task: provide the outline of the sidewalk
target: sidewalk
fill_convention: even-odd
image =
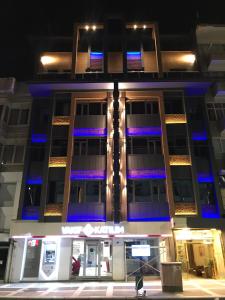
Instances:
[[[114,298],[121,299],[130,299],[136,296],[134,285],[134,282],[56,282],[45,282],[41,283],[28,283],[6,284],[0,284],[0,298],[4,298],[13,299],[17,298],[24,299],[28,298],[51,299],[67,299],[76,298],[87,299],[94,298],[99,299],[103,298],[114,299]],[[225,280],[199,279],[183,280],[184,288],[184,293],[163,293],[161,289],[161,284],[160,280],[144,281],[144,287],[147,293],[147,299],[171,299],[180,298],[191,299],[195,298],[214,299],[225,299]]]

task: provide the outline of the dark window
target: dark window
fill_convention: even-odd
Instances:
[[[202,204],[215,204],[215,200],[216,196],[214,185],[211,183],[201,183],[199,184],[200,200]]]
[[[38,206],[40,205],[41,191],[41,185],[27,185],[25,189],[25,205],[28,206]]]
[[[145,102],[137,101],[139,102],[132,102],[132,114],[145,114]]]
[[[21,110],[21,114],[20,123],[21,125],[26,124],[28,123],[29,113],[29,109],[23,109]]]
[[[43,162],[45,154],[45,149],[42,147],[32,147],[30,150],[30,161],[36,161]]]
[[[147,144],[147,139],[143,139],[139,138],[141,139],[136,138],[138,139],[133,139],[133,154],[146,154],[148,153]]]
[[[99,148],[100,144],[100,140],[94,139],[89,139],[88,142],[88,153],[86,154],[91,155],[99,155],[100,147]]]
[[[173,186],[174,196],[175,202],[194,202],[192,180],[188,179],[174,179],[173,182]]]
[[[103,181],[74,181],[76,182],[71,182],[71,187],[70,200],[72,203],[77,202],[75,203],[94,202],[105,202],[105,182]]]
[[[101,115],[101,103],[90,103],[89,106],[89,115]]]
[[[9,122],[8,121],[9,125],[14,125],[18,124],[19,114],[19,109],[11,109],[10,113]]]
[[[55,106],[55,116],[69,116],[70,114],[70,102],[68,101],[56,101]]]
[[[14,163],[21,163],[23,162],[24,150],[24,146],[16,146],[16,150],[14,159]]]
[[[194,154],[196,157],[209,158],[209,151],[208,144],[203,141],[204,142],[200,141],[194,141]]]
[[[7,124],[8,118],[9,110],[8,106],[5,107],[4,116],[4,122],[6,122]]]
[[[0,118],[1,120],[3,109],[3,105],[0,105]]]
[[[14,148],[14,146],[12,145],[6,145],[4,146],[3,155],[3,159],[2,157],[3,162],[7,164],[8,163],[12,163]]]
[[[49,203],[63,203],[64,189],[64,181],[50,181],[49,184],[48,202]]]
[[[68,143],[67,139],[54,139],[52,142],[51,156],[66,156],[67,154],[67,141]]]
[[[169,152],[170,155],[187,155],[189,151],[188,152],[187,141],[185,137],[173,136],[168,136],[168,140]]]

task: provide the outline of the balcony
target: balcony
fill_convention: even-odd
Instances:
[[[95,171],[97,172],[103,170],[103,172],[106,168],[106,156],[104,155],[83,155],[81,156],[75,156],[73,157],[72,166],[72,170],[76,171],[83,170],[90,170]]]
[[[128,162],[127,162],[129,171],[130,170],[135,170],[140,169],[138,170],[155,169],[164,169],[164,160],[163,155],[155,154],[134,154],[132,155],[128,155]]]
[[[224,72],[225,70],[225,50],[224,48],[223,52],[217,53],[211,53],[209,54],[209,58],[208,71],[213,72]]]
[[[62,216],[62,204],[60,203],[61,204],[57,203],[59,204],[47,204],[46,208],[45,209],[44,216],[47,217],[58,216]]]
[[[56,74],[54,75],[66,73],[71,73],[72,63],[72,53],[70,52],[43,52],[40,58],[39,70],[38,75],[43,74],[41,75],[48,74]]]
[[[131,221],[168,221],[170,220],[168,203],[165,201],[159,202],[153,201],[151,202],[141,202],[129,203],[128,206],[128,220]]]
[[[69,206],[68,211],[67,222],[105,222],[105,204],[103,203],[94,203],[96,202],[91,203],[85,202],[87,203],[70,203]]]
[[[197,211],[196,204],[191,202],[178,202],[176,203],[175,204],[175,215],[180,215],[178,216],[185,215],[196,215],[197,213]]]
[[[189,51],[162,51],[161,54],[162,60],[162,64],[163,72],[168,73],[187,72],[191,72],[196,71],[195,64],[195,55],[193,52]]]
[[[95,128],[106,128],[106,116],[104,115],[89,115],[81,116],[76,115],[75,118],[75,128],[84,128],[88,129]]]

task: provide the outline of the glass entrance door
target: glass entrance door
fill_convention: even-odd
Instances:
[[[86,244],[86,252],[85,250],[86,261],[85,259],[86,266],[84,270],[85,272],[84,276],[91,277],[97,277],[99,276],[99,272],[100,262],[99,262],[101,254],[101,250],[100,248],[99,241],[87,241]]]
[[[72,257],[72,278],[83,277],[97,277],[95,278],[101,277],[112,276],[112,244],[110,240],[73,240]]]

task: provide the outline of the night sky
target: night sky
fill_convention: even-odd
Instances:
[[[14,76],[19,80],[27,80],[32,79],[33,59],[33,55],[29,41],[29,37],[59,35],[71,36],[74,21],[87,22],[95,22],[102,21],[108,15],[121,15],[125,17],[127,21],[158,21],[160,33],[189,33],[193,31],[197,23],[225,24],[225,0],[188,1],[184,0],[177,1],[163,0],[159,1],[133,0],[128,1],[124,0],[104,1],[99,0],[59,1],[19,1],[7,0],[1,1],[0,12],[0,31],[1,35],[0,58],[0,77]]]

